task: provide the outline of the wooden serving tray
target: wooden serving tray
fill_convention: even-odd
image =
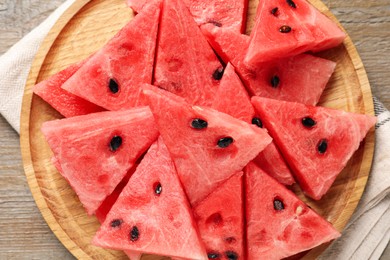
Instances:
[[[40,130],[42,123],[46,121],[62,117],[41,99],[32,93],[32,87],[37,83],[45,79],[71,64],[87,57],[101,47],[134,16],[132,11],[126,7],[124,0],[77,0],[61,17],[46,38],[36,56],[25,88],[21,120],[21,146],[25,171],[32,194],[43,216],[50,227],[59,239],[75,257],[82,259],[125,259],[123,252],[100,249],[92,245],[91,240],[100,225],[96,218],[87,216],[76,195],[65,180],[56,170],[50,161],[52,154]],[[320,105],[348,111],[373,115],[373,104],[370,86],[361,60],[351,40],[347,38],[342,46],[319,54],[322,56],[337,62],[337,68],[320,101]],[[320,201],[315,201],[305,198],[296,186],[293,190],[313,208],[333,224],[341,232],[355,209],[366,184],[372,162],[374,147],[374,129],[368,135],[325,197]],[[258,1],[250,0],[248,23],[248,31],[252,28],[255,13]],[[310,0],[317,8],[337,22],[335,18],[320,0]],[[304,258],[311,259],[316,258],[328,245],[324,245],[310,251]],[[163,259],[155,256],[144,256],[143,259]]]

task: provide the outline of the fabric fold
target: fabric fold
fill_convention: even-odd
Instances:
[[[20,128],[20,117],[23,94],[24,88],[30,69],[33,60],[43,40],[61,15],[76,1],[74,0],[69,0],[65,2],[58,8],[43,22],[37,27],[29,33],[12,47],[4,54],[0,58],[0,113],[10,124],[19,134]]]

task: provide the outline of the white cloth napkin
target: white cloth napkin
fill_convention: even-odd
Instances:
[[[340,238],[333,243],[322,255],[320,259],[378,259],[382,254],[387,245],[390,238],[390,145],[390,113],[378,100],[374,99],[375,111],[378,118],[376,133],[376,143],[374,160],[372,169],[366,189],[358,207]],[[62,5],[41,24],[27,35],[0,58],[0,114],[5,117],[14,129],[19,132],[20,124],[20,113],[24,86],[34,57],[41,43],[51,28],[62,14],[75,0],[68,0]]]
[[[43,22],[12,47],[3,55],[0,58],[0,113],[11,125],[19,134],[20,128],[20,116],[23,93],[23,89],[27,79],[33,59],[42,42],[55,23],[68,7],[73,4],[76,0],[68,0],[57,9]]]

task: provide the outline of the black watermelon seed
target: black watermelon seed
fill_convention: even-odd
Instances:
[[[304,125],[307,128],[311,128],[315,126],[316,125],[316,121],[313,119],[309,117],[304,117],[302,120],[303,127]]]
[[[161,196],[160,195],[162,191],[162,188],[161,183],[157,182],[159,183],[155,183],[154,187],[154,191],[157,196]]]
[[[291,32],[292,28],[291,27],[287,25],[284,25],[280,27],[279,30],[281,33],[287,33]]]
[[[294,8],[296,8],[296,5],[294,1],[292,0],[287,0],[285,1],[289,4],[288,5]]]
[[[272,9],[271,12],[272,15],[277,16],[278,11],[278,7],[276,7]]]
[[[326,139],[322,139],[318,144],[317,149],[320,154],[324,154],[326,152],[328,145],[328,143]]]
[[[115,151],[119,149],[122,144],[122,138],[119,136],[115,136],[111,139],[110,144],[110,150],[114,152]]]
[[[207,22],[210,23],[217,27],[222,27],[222,23],[219,22],[214,20],[211,20]]]
[[[111,221],[110,226],[114,228],[118,227],[124,222],[120,219],[113,219],[115,220]]]
[[[110,79],[109,84],[109,88],[111,92],[115,94],[116,93],[119,91],[119,86],[115,79]]]
[[[284,207],[285,209],[284,204],[280,199],[276,198],[275,198],[273,202],[274,208],[275,210],[280,211],[284,209]]]
[[[133,226],[131,230],[129,236],[130,234],[130,240],[133,241],[133,242],[138,240],[140,233],[139,235],[139,231],[137,227],[137,226]]]
[[[206,221],[206,224],[221,225],[223,223],[223,219],[220,213],[216,212],[218,213],[215,213],[209,216]]]
[[[219,139],[217,145],[221,148],[226,148],[232,144],[234,140],[232,139],[234,138],[229,137],[226,137]]]
[[[224,68],[223,67],[219,67],[221,68],[216,69],[213,74],[212,77],[216,80],[221,80],[223,76],[224,72]]]
[[[191,125],[193,128],[198,129],[202,129],[207,128],[208,124],[208,122],[204,120],[197,118],[198,119],[193,119]]]
[[[235,237],[228,237],[224,239],[226,240],[225,241],[230,244],[236,242],[237,241]]]
[[[226,251],[225,254],[227,258],[227,259],[232,260],[237,260],[238,258],[238,254],[236,252],[232,251]]]
[[[259,127],[259,128],[263,128],[263,124],[260,118],[256,117],[255,116],[252,120],[252,124],[253,124]]]
[[[209,252],[208,254],[208,258],[211,259],[219,259],[220,258],[220,254],[216,252]]]
[[[279,86],[280,82],[280,78],[276,75],[274,75],[271,79],[270,84],[271,82],[271,86],[274,88],[277,88]]]

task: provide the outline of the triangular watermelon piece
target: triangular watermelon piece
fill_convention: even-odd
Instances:
[[[273,60],[296,55],[308,51],[319,51],[331,48],[341,44],[345,37],[345,34],[336,24],[305,0],[277,0],[273,1],[260,1],[259,3],[255,25],[251,33],[251,39],[244,62],[253,67],[260,63]]]
[[[237,259],[245,259],[244,241],[243,192],[243,187],[242,172],[234,175],[211,193],[206,198],[195,205],[193,210],[195,219],[198,225],[201,237],[206,248],[209,259]]]
[[[118,110],[131,108],[137,105],[137,97],[140,83],[151,83],[159,18],[160,14],[160,4],[156,3],[151,5],[141,14],[135,17],[122,29],[101,49],[88,60],[62,87],[66,90],[89,101],[109,110]]]
[[[192,17],[187,8],[181,0],[165,0],[163,4],[162,18],[161,16],[159,37],[153,85],[157,86],[184,98],[191,104],[210,106],[214,97],[222,77],[223,67]]]
[[[196,23],[200,26],[207,23],[211,23],[216,25],[220,27],[227,28],[234,31],[244,33],[246,26],[246,17],[248,5],[248,0],[182,0],[189,10],[192,16]],[[128,6],[138,13],[151,2],[147,0],[127,0]]]
[[[232,65],[228,63],[225,69],[223,77],[214,102],[212,107],[217,110],[249,123],[255,124],[262,128],[262,124],[259,118],[255,116],[255,112],[250,100],[250,98],[243,85],[240,79],[236,73]],[[289,169],[280,153],[273,142],[272,142],[253,160],[269,174],[285,185],[292,185],[295,181]]]
[[[42,130],[60,166],[62,174],[68,181],[75,191],[89,214],[93,214],[99,207],[106,197],[111,194],[137,160],[158,137],[158,131],[149,108],[143,107],[135,109],[117,112],[103,112],[43,123]]]
[[[253,68],[248,67],[244,62],[244,58],[249,42],[249,36],[237,33],[230,30],[219,28],[209,24],[201,27],[203,32],[218,55],[226,62],[231,62],[243,81],[249,92],[253,95],[288,101],[298,102],[310,105],[316,105],[331,76],[335,69],[336,63],[332,61],[306,54],[302,54],[292,57],[283,59],[279,59],[261,64]]]
[[[149,100],[149,104],[156,120],[161,135],[171,154],[176,166],[182,184],[192,205],[204,198],[219,185],[235,173],[239,171],[272,141],[266,131],[225,114],[205,107],[191,106],[182,98],[160,89],[145,87],[143,92]]]
[[[340,236],[339,232],[328,222],[302,202],[296,195],[269,176],[259,168],[252,163],[249,163],[245,170],[246,174],[246,211],[247,233],[247,260],[268,259],[281,259],[307,250],[334,239]]]
[[[298,103],[276,101],[271,99],[257,97],[253,97],[252,102],[259,115],[280,149],[284,157],[291,168],[296,179],[303,190],[306,194],[314,199],[319,200],[328,190],[338,175],[345,166],[352,155],[359,147],[359,145],[370,129],[376,123],[376,118],[372,116],[352,113],[321,107],[306,106]]]
[[[82,62],[74,64],[43,81],[42,81],[33,87],[33,92],[39,96],[65,117],[71,117],[104,111],[104,109],[86,100],[72,94],[62,89],[61,86],[86,62],[82,60]]]
[[[98,209],[96,210],[95,214],[99,222],[102,224],[105,220],[110,210],[117,200],[120,194],[123,190],[124,188],[127,184],[130,178],[134,173],[137,167],[136,163],[117,186],[113,192],[108,196],[106,198],[102,203]]]
[[[149,150],[121,194],[94,238],[93,243],[98,246],[114,249],[169,256],[196,259],[206,259],[206,253],[198,235],[197,228],[192,216],[191,210],[179,180],[173,163],[166,147],[160,138]]]
[[[223,73],[223,76],[214,101],[211,107],[219,111],[232,116],[236,118],[244,121],[250,123],[254,117],[255,113],[253,106],[250,101],[250,98],[246,90],[239,77],[236,73],[234,67],[229,63],[228,63]]]
[[[268,174],[274,178],[279,182],[285,185],[292,185],[295,181],[293,176],[282,155],[276,146],[274,142],[270,143],[253,161],[255,163],[263,170]],[[261,120],[258,117],[257,120]]]

